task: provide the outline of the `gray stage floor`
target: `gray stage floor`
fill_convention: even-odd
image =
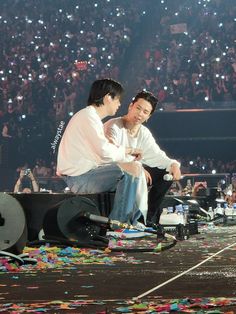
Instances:
[[[203,228],[199,234],[191,236],[188,240],[178,242],[174,248],[157,253],[150,252],[108,253],[112,256],[123,255],[124,261],[118,261],[110,265],[90,263],[77,265],[73,267],[58,269],[35,270],[19,272],[0,272],[0,301],[2,305],[0,312],[11,313],[11,307],[5,304],[10,303],[18,304],[19,308],[13,313],[26,313],[33,307],[28,305],[47,301],[51,304],[44,304],[38,312],[57,313],[95,313],[159,313],[155,311],[145,310],[141,311],[127,309],[133,299],[143,294],[156,286],[163,284],[163,286],[141,298],[137,302],[157,303],[165,299],[201,298],[214,297],[236,298],[236,226],[229,227]],[[219,311],[211,313],[236,313],[236,305],[223,306],[205,309],[196,308],[192,313],[206,313],[211,310]],[[196,265],[202,262],[221,250],[223,251],[196,268],[182,276],[181,274]],[[143,240],[143,246],[148,245],[149,241],[156,242],[155,236],[152,240]],[[55,300],[62,302],[61,308],[53,304]],[[166,282],[178,275],[180,277],[166,284]],[[80,304],[71,305],[76,301],[80,300]],[[23,305],[25,305],[25,311],[21,312]],[[232,244],[232,248],[224,249]]]

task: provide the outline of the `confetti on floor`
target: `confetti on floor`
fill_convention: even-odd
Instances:
[[[52,246],[42,246],[38,248],[32,248],[26,247],[23,253],[28,255],[31,262],[21,265],[13,259],[10,260],[3,256],[0,256],[0,271],[5,272],[9,271],[12,272],[23,272],[29,270],[59,269],[69,269],[79,265],[86,264],[90,264],[113,265],[119,262],[123,262],[135,264],[140,263],[140,261],[131,256],[128,255],[121,252],[117,252],[113,254],[109,254],[111,253],[110,249],[101,250],[93,249],[82,249],[78,248],[70,247],[61,248]],[[32,263],[32,260],[35,260],[35,263]]]
[[[146,302],[138,303],[133,304],[126,307],[119,307],[115,309],[119,313],[150,313],[154,314],[155,313],[171,313],[175,312],[200,314],[205,313],[211,314],[216,313],[214,314],[221,313],[227,313],[221,311],[220,308],[224,307],[224,309],[228,307],[236,307],[236,298],[197,298],[193,299],[189,298],[181,299],[159,300]],[[229,312],[227,311],[228,314],[234,314],[234,311]]]
[[[38,313],[56,311],[62,311],[69,310],[73,313],[80,313],[80,311],[85,310],[83,313],[102,313],[106,314],[119,313],[145,314],[166,313],[181,313],[204,314],[219,314],[223,313],[231,314],[235,314],[232,308],[236,307],[236,298],[197,298],[193,299],[189,298],[183,299],[162,299],[149,301],[135,302],[128,300],[88,300],[84,299],[67,301],[57,300],[48,302],[26,303],[12,303],[0,304],[0,312],[8,311],[8,313]],[[96,312],[93,311],[93,306],[97,308]],[[229,308],[229,311],[226,309]]]
[[[113,292],[122,281],[122,277],[129,282],[134,282],[129,279],[136,280],[136,276],[140,273],[144,285],[152,277],[156,278],[156,282],[163,281],[179,273],[195,263],[208,257],[229,243],[235,241],[235,227],[226,229],[217,227],[213,236],[207,236],[213,231],[207,227],[203,227],[200,234],[192,237],[186,241],[180,241],[177,245],[164,254],[156,249],[157,245],[156,237],[133,240],[129,239],[111,239],[107,249],[89,249],[70,247],[57,247],[48,245],[37,247],[25,247],[24,252],[27,262],[22,264],[16,261],[10,260],[3,256],[0,257],[0,313],[61,313],[68,312],[72,313],[107,314],[127,313],[142,314],[168,313],[223,314],[236,314],[236,300],[232,285],[228,285],[229,289],[225,289],[225,280],[234,285],[236,256],[235,254],[236,246],[208,263],[208,267],[187,274],[182,282],[183,286],[185,282],[188,286],[181,289],[185,291],[178,295],[174,294],[182,287],[177,285],[170,294],[159,294],[159,296],[151,296],[138,302],[134,302],[130,293],[131,286],[123,286],[123,295]],[[214,290],[208,294],[204,294],[204,290],[196,290],[194,284],[191,287],[193,293],[189,293],[190,282],[205,282],[215,288],[214,279],[222,285],[218,289],[223,288],[216,298],[208,296],[214,294]],[[103,289],[105,279],[110,280],[110,270],[112,270],[114,286],[109,285],[110,291],[104,290],[104,294],[96,295],[96,290]],[[154,251],[144,254],[131,254],[122,249],[137,249],[146,247]],[[54,291],[54,297],[44,292],[44,288],[54,290],[54,286],[60,287]],[[201,291],[206,297],[197,297]],[[120,248],[119,252],[112,251],[113,248]],[[147,290],[140,285],[140,292]],[[93,279],[99,274],[100,281]],[[187,291],[192,297],[185,298]],[[178,297],[175,299],[167,299],[174,296]],[[137,284],[134,289],[137,293]],[[110,293],[110,298],[106,295]],[[166,293],[171,290],[167,289]]]

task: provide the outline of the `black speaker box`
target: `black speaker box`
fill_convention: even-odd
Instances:
[[[30,194],[20,193],[7,193],[19,202],[24,210],[26,218],[26,222],[28,230],[28,240],[33,241],[38,239],[38,235],[46,221],[47,225],[47,229],[51,229],[50,233],[60,235],[58,230],[56,218],[56,214],[58,209],[64,202],[70,198],[77,196],[76,194],[70,193],[34,193]],[[113,193],[102,193],[98,194],[88,194],[80,195],[87,198],[94,202],[102,216],[108,216],[111,210],[113,201],[114,195]],[[47,223],[48,219],[49,223]]]

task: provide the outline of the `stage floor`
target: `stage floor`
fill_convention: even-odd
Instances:
[[[14,309],[16,313],[38,312],[55,313],[117,313],[158,313],[157,304],[166,304],[165,313],[169,313],[167,306],[171,301],[177,313],[187,313],[178,309],[172,299],[198,298],[199,307],[192,308],[188,307],[188,313],[205,313],[210,310],[214,313],[236,313],[236,226],[226,227],[210,227],[201,228],[199,234],[191,236],[188,240],[180,241],[171,249],[159,252],[122,252],[122,248],[126,244],[130,248],[147,248],[151,242],[156,244],[156,238],[147,238],[136,240],[135,245],[129,240],[120,240],[117,245],[121,247],[121,252],[109,252],[97,254],[95,250],[90,250],[89,255],[84,254],[85,259],[77,264],[73,264],[64,260],[63,266],[59,267],[57,263],[48,267],[35,266],[22,271],[0,272],[0,312],[11,313]],[[225,300],[225,306],[215,307],[208,307],[202,308],[204,302],[203,298],[215,297],[211,304],[216,304],[221,297],[234,299],[235,303],[229,306]],[[231,248],[225,250],[203,264],[182,276],[181,274],[233,243]],[[163,283],[162,287],[134,302],[137,305],[131,308],[133,298],[138,296]],[[169,283],[165,282],[178,275],[181,276]],[[90,258],[94,251],[96,258]],[[150,311],[151,306],[157,310]],[[143,311],[139,310],[143,307]]]

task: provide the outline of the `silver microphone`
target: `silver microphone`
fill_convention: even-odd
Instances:
[[[167,181],[172,181],[173,180],[173,176],[170,174],[165,174],[163,177],[164,180]]]

